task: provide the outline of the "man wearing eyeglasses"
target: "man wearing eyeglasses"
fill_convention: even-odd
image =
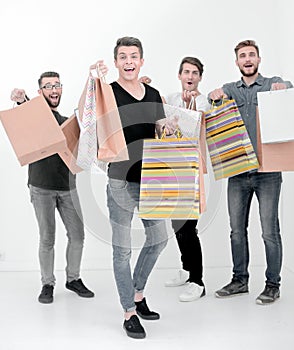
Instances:
[[[76,188],[76,181],[75,177],[69,170],[57,153],[48,157],[30,164],[28,171],[28,184],[30,191],[31,201],[33,205],[38,223],[40,236],[39,247],[39,258],[41,273],[41,279],[43,287],[38,299],[40,303],[48,304],[53,302],[53,292],[55,284],[54,267],[55,220],[55,209],[57,209],[63,222],[67,232],[68,242],[66,252],[66,288],[77,293],[81,297],[89,298],[94,297],[94,293],[87,288],[83,283],[80,277],[80,269],[84,239],[84,229],[80,204]],[[62,93],[62,84],[60,83],[59,74],[55,72],[44,72],[40,77],[38,81],[39,87],[38,93],[44,96],[51,110],[59,125],[60,125],[68,119],[60,115],[57,109],[59,105]],[[11,94],[11,99],[19,104],[24,103],[28,98],[23,89],[14,89]]]

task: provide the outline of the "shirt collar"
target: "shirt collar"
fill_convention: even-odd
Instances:
[[[255,84],[262,86],[264,82],[264,77],[259,73],[255,81],[252,85]],[[243,80],[243,78],[242,78],[238,81],[237,82],[237,87],[247,86]]]

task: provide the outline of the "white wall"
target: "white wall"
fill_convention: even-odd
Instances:
[[[278,75],[294,80],[292,59],[293,47],[293,28],[292,23],[293,3],[289,0],[269,0],[266,6],[254,0],[242,1],[225,0],[221,2],[216,0],[208,2],[195,0],[159,2],[154,0],[107,1],[85,0],[77,4],[53,0],[46,4],[37,0],[15,1],[1,5],[0,20],[1,43],[0,88],[0,110],[11,108],[10,93],[14,87],[25,88],[29,97],[37,96],[37,79],[42,71],[53,70],[60,72],[64,90],[59,112],[70,117],[76,105],[87,76],[88,66],[103,57],[110,68],[108,82],[114,81],[117,77],[112,55],[116,38],[127,35],[141,38],[145,52],[145,64],[141,72],[153,78],[152,84],[164,95],[180,88],[177,78],[177,70],[181,58],[187,55],[195,55],[204,62],[205,68],[201,89],[204,94],[226,82],[239,79],[240,75],[235,65],[233,48],[239,41],[249,38],[255,39],[260,46],[262,59],[261,71],[265,76]],[[0,270],[10,269],[38,269],[37,251],[38,239],[37,227],[26,184],[28,169],[20,167],[2,127],[0,127],[1,191],[0,209],[1,217],[0,246]],[[84,268],[110,268],[111,264],[110,230],[105,203],[105,176],[93,175],[89,181],[86,174],[80,174],[78,179],[87,230],[83,263]],[[231,262],[228,218],[226,206],[226,181],[215,183],[211,174],[206,180],[208,209],[199,223],[204,253],[205,266],[229,266]],[[290,248],[293,244],[291,219],[291,200],[293,196],[293,173],[288,173],[285,177],[281,205],[281,223],[285,245],[284,267],[294,270],[294,260]],[[255,201],[251,212],[250,231],[251,263],[257,265],[264,264],[264,249],[261,241],[257,207]],[[179,266],[179,255],[170,229],[171,239],[158,264],[159,268]],[[65,234],[58,217],[58,229],[56,251],[56,268],[64,268]],[[134,246],[138,246],[142,239],[142,232],[139,220],[134,221]]]

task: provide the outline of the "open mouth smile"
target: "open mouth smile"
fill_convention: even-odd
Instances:
[[[56,103],[59,99],[59,95],[57,94],[53,94],[49,96],[52,101],[56,101]]]
[[[124,71],[127,72],[131,72],[135,71],[135,68],[129,67],[128,68],[124,68]]]

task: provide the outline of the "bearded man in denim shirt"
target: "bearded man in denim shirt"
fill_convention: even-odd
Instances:
[[[256,303],[261,305],[273,303],[280,297],[280,289],[282,258],[282,244],[279,223],[278,210],[282,179],[282,174],[278,172],[263,172],[251,171],[228,178],[228,207],[231,230],[231,244],[233,264],[233,277],[231,282],[215,293],[216,297],[224,298],[248,293],[248,285],[249,275],[248,271],[249,259],[248,234],[248,221],[251,202],[255,192],[259,205],[259,211],[262,230],[262,236],[265,247],[267,267],[265,273],[266,278],[264,291],[256,298]],[[209,95],[210,102],[226,98],[235,100],[244,122],[256,154],[257,152],[257,134],[256,119],[257,93],[261,91],[278,90],[293,87],[291,83],[283,81],[280,77],[265,78],[258,71],[261,59],[259,55],[259,49],[254,40],[246,40],[241,42],[235,47],[236,63],[242,75],[241,80],[231,83],[224,84],[222,88],[212,91]]]

